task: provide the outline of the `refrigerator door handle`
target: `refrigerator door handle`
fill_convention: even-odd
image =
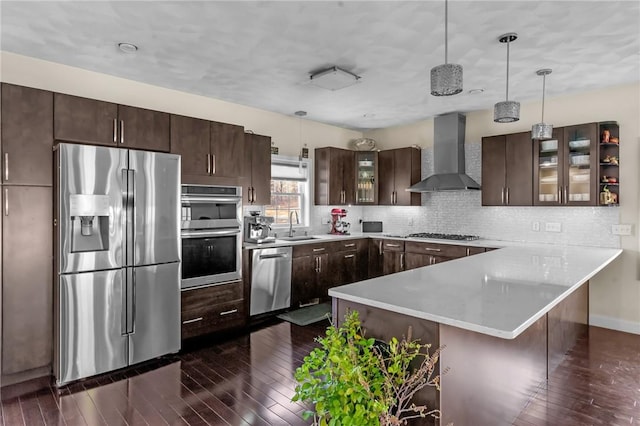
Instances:
[[[127,169],[127,200],[125,209],[127,221],[126,226],[126,266],[133,266],[134,262],[135,232],[135,210],[136,206],[135,193],[135,170]]]
[[[125,293],[126,297],[126,304],[125,306],[127,322],[126,323],[126,333],[131,334],[135,332],[135,288],[135,273],[133,268],[126,268],[126,289]]]

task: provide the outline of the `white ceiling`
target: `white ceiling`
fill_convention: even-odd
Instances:
[[[449,61],[464,66],[464,92],[458,96],[437,98],[430,95],[430,68],[444,62],[444,1],[229,1],[42,1],[0,1],[2,50],[290,115],[299,109],[308,111],[308,119],[348,128],[365,130],[409,123],[451,111],[468,111],[491,108],[494,103],[505,99],[506,46],[496,41],[500,34],[517,31],[519,39],[511,44],[510,100],[539,100],[542,92],[542,79],[534,74],[540,68],[553,68],[553,73],[547,77],[547,97],[601,88],[640,80],[640,1],[449,1]],[[309,73],[335,64],[362,77],[359,84],[337,91],[328,91],[308,84]],[[122,54],[115,45],[124,41],[140,46],[135,55]],[[483,94],[467,94],[468,89],[484,88]]]

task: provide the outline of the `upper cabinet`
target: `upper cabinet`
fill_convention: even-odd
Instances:
[[[378,201],[378,152],[372,151],[357,151],[355,154],[356,166],[355,164],[356,176],[356,198],[355,203],[361,205],[375,205]]]
[[[53,93],[46,91],[8,84],[1,84],[1,112],[2,122],[1,126],[2,144],[2,183],[7,184],[47,186],[52,185],[53,110]]]
[[[238,184],[238,180],[243,174],[245,144],[244,139],[244,129],[240,126],[175,115],[171,115],[171,152],[182,156],[182,182],[193,184]]]
[[[518,206],[531,206],[533,199],[533,145],[530,132],[520,133],[487,137],[482,137],[482,206],[501,206],[505,205]]]
[[[421,177],[421,153],[420,149],[409,147],[382,151],[378,152],[378,205],[385,205],[419,206],[421,203],[421,194],[406,191],[410,186],[420,181]]]
[[[329,147],[315,149],[315,205],[337,205],[354,204],[356,199],[356,192],[355,155],[354,151],[344,149]]]
[[[612,206],[619,205],[619,189],[620,181],[619,164],[620,160],[619,155],[619,125],[615,122],[604,122],[599,124],[599,175],[598,179],[599,185],[599,205],[607,205]]]
[[[244,137],[245,143],[244,156],[245,160],[244,162],[245,172],[244,187],[245,195],[244,202],[249,204],[264,205],[271,205],[271,137],[265,136],[245,132]]]
[[[170,117],[168,113],[133,107],[57,93],[54,96],[54,140],[123,147],[146,150],[169,152],[170,148]]]
[[[593,206],[598,205],[597,196],[598,192],[597,175],[598,154],[597,149],[598,143],[596,122],[554,129],[553,139],[544,141],[534,141],[534,205],[586,205]]]

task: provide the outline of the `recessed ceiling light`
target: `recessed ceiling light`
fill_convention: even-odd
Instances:
[[[125,42],[119,43],[118,42],[118,47],[122,52],[130,54],[135,53],[138,49],[139,48],[135,45],[130,43]]]
[[[482,88],[477,88],[475,89],[470,89],[468,92],[468,94],[473,95],[480,94],[484,92],[484,89]]]

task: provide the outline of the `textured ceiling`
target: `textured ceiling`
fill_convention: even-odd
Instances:
[[[520,38],[511,45],[510,99],[524,101],[541,98],[542,81],[534,72],[542,67],[554,69],[547,79],[547,97],[606,87],[640,80],[640,1],[449,1],[449,61],[464,66],[464,92],[458,96],[439,98],[429,95],[430,68],[444,62],[444,1],[286,1],[282,2],[154,1],[44,1],[0,1],[2,50],[290,115],[297,110],[306,110],[311,120],[362,130],[409,123],[446,112],[488,109],[505,96],[506,47],[496,40],[501,33],[517,32]],[[359,84],[337,91],[329,91],[307,84],[310,72],[336,65],[362,76]],[[120,53],[115,44],[125,41],[140,46],[135,55]],[[468,89],[483,88],[483,94],[467,94]]]

